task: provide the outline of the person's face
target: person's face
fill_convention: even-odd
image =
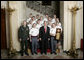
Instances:
[[[42,20],[43,17],[41,15],[40,19]]]
[[[48,15],[45,16],[48,18]]]
[[[54,18],[56,18],[56,15],[54,15]]]
[[[45,27],[47,24],[46,20],[44,23]]]
[[[32,20],[34,20],[34,17],[32,17]]]
[[[25,20],[23,24],[26,25],[26,24]]]
[[[38,20],[39,16],[39,15],[37,15],[36,17]]]
[[[34,29],[36,26],[36,24],[33,24]]]
[[[52,24],[53,29],[55,26],[55,24]]]
[[[29,17],[32,17],[32,14],[30,14]]]
[[[50,22],[47,24],[51,25],[51,22]]]
[[[28,22],[31,24],[32,22],[33,21]]]
[[[51,20],[51,17],[49,17],[49,20]]]
[[[59,22],[59,19],[57,17],[57,22]]]
[[[32,18],[35,19],[35,16]]]
[[[39,25],[40,21],[40,20],[38,20],[37,22]]]

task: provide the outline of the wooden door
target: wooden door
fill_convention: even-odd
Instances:
[[[5,14],[5,9],[1,9],[1,49],[6,49],[7,48],[6,37],[6,27]]]

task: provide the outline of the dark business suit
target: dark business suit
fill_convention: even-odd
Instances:
[[[46,54],[48,46],[48,38],[50,38],[50,33],[49,35],[50,28],[49,27],[45,27],[48,28],[46,30],[46,34],[45,31],[44,27],[43,25],[40,29],[39,34],[39,38],[41,38],[41,53],[45,53]]]

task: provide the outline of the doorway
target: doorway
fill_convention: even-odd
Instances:
[[[5,9],[1,9],[1,49],[7,49],[6,36],[6,27],[5,14]]]

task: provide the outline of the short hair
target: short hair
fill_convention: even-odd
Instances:
[[[37,23],[33,23],[32,27],[35,25],[33,24],[37,25],[35,24]]]
[[[32,13],[29,14],[32,15]]]
[[[22,20],[22,24],[23,26],[24,22],[28,23],[27,22],[25,19],[23,22]]]
[[[49,23],[46,21],[44,21],[44,24],[46,22],[47,25]]]
[[[48,15],[48,13],[44,14],[47,15]]]
[[[53,24],[56,25],[55,23],[52,23],[52,25],[53,27]]]
[[[40,19],[36,20],[39,21],[40,21]]]
[[[50,16],[49,16],[50,18],[52,17]]]
[[[36,16],[32,16],[32,18],[34,17]]]

